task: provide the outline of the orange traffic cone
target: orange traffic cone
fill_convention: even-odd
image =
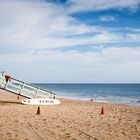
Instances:
[[[39,115],[40,113],[40,106],[38,106],[36,115]]]
[[[17,97],[18,101],[19,99],[19,94]]]
[[[104,107],[102,105],[101,111],[101,115],[104,114]]]

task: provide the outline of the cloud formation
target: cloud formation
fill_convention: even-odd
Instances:
[[[31,81],[38,82],[38,80],[41,82],[46,82],[43,76],[47,77],[47,81],[50,82],[74,82],[72,81],[79,82],[93,82],[93,78],[95,83],[96,82],[126,82],[130,81],[135,82],[140,70],[140,48],[130,48],[124,47],[122,48],[105,48],[101,50],[103,51],[97,52],[85,52],[69,51],[65,52],[57,51],[34,51],[26,53],[15,54],[7,55],[0,56],[0,60],[5,60],[6,60],[7,63],[6,68],[7,72],[12,71],[17,78],[20,77],[24,77],[23,79],[27,81]],[[1,64],[2,67],[6,66],[5,65],[5,61],[3,61]],[[15,71],[17,72],[15,74],[14,71]],[[25,75],[27,76],[22,76]],[[128,77],[126,76],[129,75]]]
[[[115,19],[115,17],[114,16],[106,15],[102,15],[104,16],[100,16],[100,20],[103,21],[107,22],[112,21],[116,20]]]
[[[44,0],[10,0],[0,1],[0,60],[3,60],[0,66],[2,69],[22,79],[24,79],[30,82],[96,82],[123,82],[138,81],[138,77],[140,69],[139,56],[140,52],[140,29],[126,27],[129,32],[121,32],[113,27],[108,28],[101,26],[87,24],[86,22],[80,22],[75,18],[71,16],[72,13],[77,12],[91,10],[96,11],[114,8],[128,8],[132,10],[136,10],[140,2],[139,0],[127,0],[119,1],[111,0],[113,1],[105,0],[100,1],[86,0],[71,0],[67,1],[67,5],[56,5],[55,3],[51,3]],[[102,21],[112,21],[117,19],[110,15],[103,15],[98,17]],[[132,42],[139,44],[130,49],[127,44]],[[80,47],[80,51],[76,50],[76,46]],[[115,44],[121,44],[118,48]],[[86,51],[82,50],[87,47]],[[125,42],[126,46],[123,45]],[[122,78],[124,74],[124,78]]]
[[[52,4],[45,2],[46,3],[28,1],[22,0],[20,1],[6,2],[6,1],[0,4],[0,17],[1,21],[0,26],[1,34],[0,32],[1,40],[0,38],[1,43],[5,46],[11,46],[16,47],[21,49],[26,48],[33,48],[37,49],[46,48],[58,48],[77,45],[98,43],[101,42],[107,42],[127,40],[128,37],[130,42],[139,38],[139,34],[129,34],[124,37],[124,35],[120,33],[118,34],[112,31],[108,31],[108,29],[98,26],[90,26],[86,24],[82,23],[78,23],[75,19],[65,13],[66,9],[62,7]],[[105,21],[110,20],[114,20],[113,16],[102,16],[101,19]],[[77,36],[83,35],[85,34],[93,34],[89,37],[74,37]],[[81,2],[81,6],[83,1],[78,1]],[[96,5],[96,2],[93,3],[94,4]],[[92,2],[88,2],[92,4]]]
[[[89,10],[87,11],[94,10],[92,11],[97,10],[104,10],[113,8],[118,9],[123,8],[127,8],[132,9],[132,10],[137,8],[140,3],[140,0],[116,0],[118,1],[114,0],[103,0],[99,1],[93,0],[69,0],[69,4],[70,3],[72,4],[71,11],[75,12],[80,11],[85,11]]]

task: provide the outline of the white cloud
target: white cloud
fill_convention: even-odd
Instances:
[[[92,0],[69,0],[70,3],[72,3],[71,11],[74,12],[81,11],[90,10],[88,11],[93,10],[93,11],[96,10],[102,10],[114,8],[120,8],[118,9],[123,8],[136,9],[140,3],[140,0],[102,0],[98,1]]]
[[[120,33],[116,33],[102,27],[90,26],[80,23],[76,23],[78,22],[67,14],[67,10],[63,7],[52,4],[46,3],[48,2],[43,3],[36,0],[36,2],[23,0],[19,1],[14,1],[10,2],[5,0],[3,3],[0,3],[0,20],[1,18],[0,27],[0,40],[1,46],[10,47],[20,50],[29,49],[39,49],[57,48],[71,46],[99,43],[120,42],[126,40],[132,41],[137,39],[139,39],[139,35],[134,35],[130,34],[126,37]],[[77,35],[82,35],[90,33],[92,34],[87,37],[74,37]],[[69,38],[66,36],[71,36]]]
[[[124,34],[113,32],[112,30],[100,27],[93,26],[89,26],[78,22],[73,18],[68,15],[69,12],[63,7],[57,5],[46,3],[48,2],[43,3],[37,0],[36,1],[30,0],[31,1],[23,0],[20,1],[16,0],[12,0],[10,1],[6,0],[0,3],[0,50],[6,53],[0,53],[0,60],[3,60],[0,64],[1,70],[4,70],[14,75],[18,78],[32,82],[99,82],[105,82],[102,80],[108,79],[109,82],[114,81],[132,81],[136,80],[139,81],[140,77],[138,77],[140,69],[140,62],[137,60],[140,60],[140,48],[109,48],[101,47],[101,52],[82,52],[84,53],[73,51],[62,52],[60,51],[51,51],[48,49],[57,48],[63,48],[68,46],[72,46],[92,44],[102,44],[119,42],[128,41],[139,41],[140,35],[138,34]],[[72,7],[73,11],[77,5],[78,10],[83,10],[87,9],[91,5],[91,8],[99,9],[111,7],[116,7],[115,1],[109,2],[104,0],[99,2],[95,1],[89,1],[91,4],[88,4],[88,1],[84,1],[76,0],[78,1],[73,1],[74,5]],[[125,1],[121,3],[118,0],[118,5],[123,5],[117,7],[135,7],[139,1],[134,1],[130,4]],[[90,36],[86,36],[86,34],[91,34]],[[129,77],[128,79],[124,79],[124,77]],[[10,53],[12,47],[12,53]],[[114,79],[112,78],[116,75]],[[81,35],[85,35],[84,37]]]
[[[0,28],[1,32],[0,33],[0,38],[1,44],[3,44],[6,46],[12,46],[20,48],[36,47],[40,48],[44,48],[51,47],[59,45],[57,46],[63,46],[68,44],[70,43],[64,43],[68,41],[66,40],[65,42],[65,36],[69,35],[69,36],[82,34],[89,33],[99,32],[100,29],[83,24],[78,24],[74,19],[69,16],[65,14],[65,9],[62,7],[57,6],[52,4],[45,3],[34,3],[31,1],[25,2],[27,1],[14,1],[12,2],[6,1],[2,3],[0,3],[0,20],[1,18]]]
[[[114,21],[115,19],[115,17],[113,16],[107,15],[103,15],[105,16],[101,16],[98,18],[102,21],[108,22],[109,21]]]
[[[129,40],[132,41],[130,40],[137,41],[139,42],[140,40],[140,34],[138,33],[136,34],[127,34],[127,38],[129,42]]]
[[[5,68],[6,71],[9,72],[18,78],[31,82],[74,82],[72,81],[79,82],[134,82],[139,82],[140,76],[140,47],[136,48],[131,48],[126,47],[122,48],[104,48],[99,52],[83,52],[71,51],[67,52],[55,51],[40,51],[25,53],[8,55],[4,55],[0,56],[0,60],[4,60],[1,63],[1,68]]]

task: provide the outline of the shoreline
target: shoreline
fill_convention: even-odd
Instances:
[[[107,101],[103,101],[94,99],[95,98],[87,99],[82,99],[78,98],[80,99],[76,98],[74,100],[74,96],[73,98],[69,97],[71,98],[67,97],[61,97],[63,96],[60,97],[59,95],[57,99],[61,99],[75,101],[82,101],[80,102],[84,101],[83,102],[85,101],[90,102],[100,103],[104,104],[102,103],[110,104],[119,105],[123,105],[135,107],[140,107],[140,104],[134,104],[120,103],[115,103]],[[92,99],[92,101],[90,100]]]
[[[83,101],[59,98],[62,104],[54,106],[40,106],[40,110],[41,114],[36,116],[38,106],[34,105],[24,105],[19,102],[25,98],[21,97],[18,100],[16,95],[6,92],[8,91],[0,90],[0,136],[2,140],[48,140],[92,140],[110,140],[108,139],[115,140],[129,140],[131,139],[136,140],[140,139],[140,107],[136,107],[127,105],[114,104],[106,103],[99,103],[88,101]],[[101,110],[102,106],[104,109],[104,113],[105,114],[101,115]]]
[[[91,98],[96,101],[99,102],[106,102],[116,104],[126,104],[132,106],[140,106],[140,96],[139,92],[140,88],[140,84],[129,84],[131,85],[125,84],[120,84],[118,87],[118,84],[93,84],[95,83],[87,84],[83,84],[83,87],[82,85],[77,83],[77,84],[72,83],[72,84],[67,83],[65,84],[61,83],[61,84],[54,83],[56,84],[48,84],[39,83],[41,84],[36,84],[36,86],[40,86],[40,87],[48,89],[53,92],[56,93],[57,96],[61,98],[79,100],[91,100]]]

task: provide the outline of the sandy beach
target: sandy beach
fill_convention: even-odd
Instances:
[[[61,99],[60,98],[61,104],[56,106],[40,106],[41,115],[36,115],[37,110],[37,106],[22,105],[20,102],[23,98],[17,99],[17,95],[12,94],[7,92],[3,90],[0,90],[0,140],[140,140],[140,107],[136,107],[124,105],[119,105],[104,103],[99,103],[88,101],[81,101]],[[104,115],[100,115],[102,106],[104,107]]]

